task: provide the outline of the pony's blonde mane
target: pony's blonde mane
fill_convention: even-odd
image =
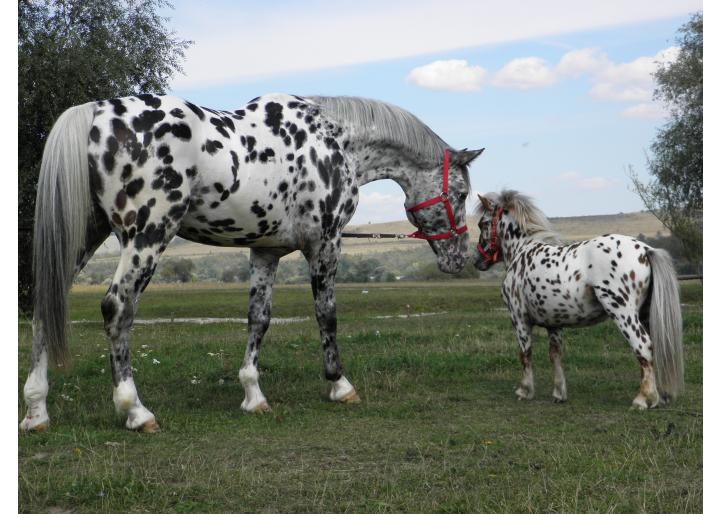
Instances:
[[[503,190],[499,193],[490,192],[484,195],[495,207],[501,207],[509,213],[509,214],[518,225],[521,232],[526,236],[536,240],[551,243],[559,243],[559,238],[545,215],[534,203],[529,196],[520,193],[514,190]],[[482,216],[484,212],[484,208],[480,202],[475,211],[478,216]]]

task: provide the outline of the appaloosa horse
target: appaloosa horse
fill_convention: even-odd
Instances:
[[[610,317],[633,349],[641,368],[641,386],[632,406],[642,409],[655,407],[668,396],[674,398],[683,389],[682,321],[677,281],[669,254],[628,236],[611,234],[567,245],[559,244],[545,216],[526,196],[513,191],[481,195],[478,208],[480,235],[475,262],[476,267],[484,271],[501,259],[505,262],[507,273],[502,286],[502,293],[516,331],[524,373],[516,394],[519,399],[532,399],[534,395],[532,364],[532,328],[536,325],[547,329],[550,342],[550,357],[554,366],[554,400],[563,403],[567,398],[566,384],[561,362],[561,327],[592,325]]]
[[[375,180],[392,179],[404,189],[409,220],[419,229],[413,236],[428,240],[443,272],[458,273],[466,262],[465,200],[469,190],[468,164],[483,151],[455,151],[413,115],[397,107],[371,100],[343,97],[301,97],[275,93],[254,99],[242,108],[231,112],[200,107],[176,97],[144,95],[88,103],[68,109],[57,121],[46,142],[38,187],[34,245],[35,299],[31,369],[23,391],[28,409],[20,429],[41,431],[50,424],[46,407],[48,355],[59,362],[67,357],[65,334],[68,291],[73,279],[112,231],[122,245],[118,267],[101,306],[109,342],[115,408],[126,417],[126,428],[154,431],[158,428],[154,414],[141,403],[134,383],[127,341],[141,295],[155,271],[159,257],[175,235],[203,244],[251,247],[251,275],[247,349],[239,375],[245,391],[242,410],[256,412],[270,409],[258,383],[258,353],[270,320],[272,287],[280,257],[299,249],[308,261],[323,353],[325,376],[331,383],[330,399],[341,402],[360,401],[356,391],[343,374],[336,343],[335,277],[341,246],[341,231],[356,210],[359,186]]]

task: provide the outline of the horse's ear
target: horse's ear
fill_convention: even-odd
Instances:
[[[493,208],[491,202],[485,197],[479,194],[478,193],[478,197],[484,209],[489,212],[493,210]]]
[[[469,150],[465,149],[457,151],[451,151],[452,162],[460,166],[466,166],[472,162],[476,158],[484,152],[484,148],[477,150]]]

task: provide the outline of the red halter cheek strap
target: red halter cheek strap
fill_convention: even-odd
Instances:
[[[456,235],[459,235],[467,231],[467,224],[461,227],[457,227],[454,219],[454,213],[451,204],[448,198],[449,162],[449,151],[447,148],[444,153],[444,157],[442,189],[442,194],[417,204],[406,211],[413,213],[441,202],[443,203],[447,214],[450,226],[450,230],[441,233],[429,235],[419,230],[406,236],[408,237],[426,240],[436,240],[447,239]]]
[[[497,241],[497,225],[504,211],[503,208],[498,208],[493,218],[491,226],[490,246],[489,248],[490,254],[483,249],[480,243],[477,244],[477,248],[479,252],[484,258],[486,263],[495,264],[498,260],[501,253],[501,248]]]

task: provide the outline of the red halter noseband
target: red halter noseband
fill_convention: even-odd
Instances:
[[[501,248],[497,241],[497,224],[504,211],[503,208],[498,208],[493,218],[491,226],[490,244],[489,251],[494,253],[491,255],[484,250],[478,241],[477,247],[478,251],[484,258],[486,263],[495,264],[498,260],[501,253]]]
[[[448,218],[450,226],[450,230],[438,234],[428,235],[419,230],[413,233],[407,235],[407,237],[428,240],[436,240],[447,239],[456,235],[459,235],[467,231],[467,225],[458,228],[455,223],[453,210],[450,202],[448,198],[449,157],[449,151],[447,148],[444,153],[443,180],[441,194],[407,209],[408,212],[413,213],[424,208],[443,202]]]

